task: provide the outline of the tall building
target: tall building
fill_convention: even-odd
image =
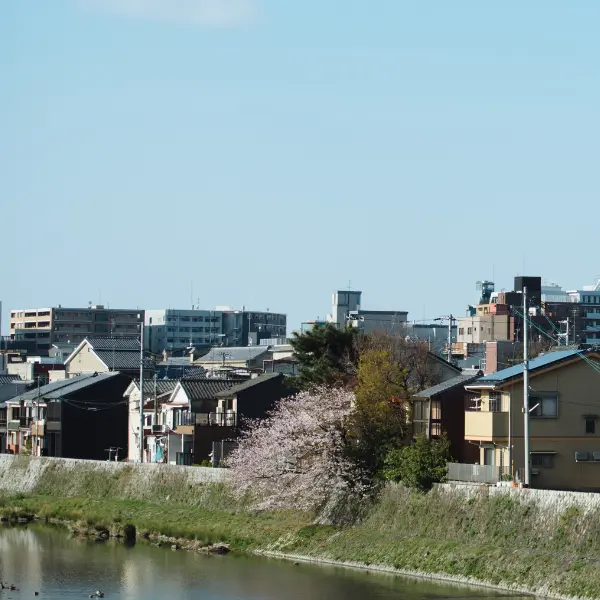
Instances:
[[[170,351],[176,351],[191,346],[205,346],[220,345],[222,341],[223,320],[221,311],[214,311],[194,309],[153,309],[145,311],[145,327],[144,336],[146,349],[155,354],[161,353],[165,350]]]
[[[175,352],[190,346],[201,347],[224,346],[240,346],[259,345],[262,339],[286,337],[287,316],[283,314],[261,311],[234,310],[228,307],[218,306],[215,310],[193,309],[169,309],[145,310],[145,346],[151,353],[158,354],[165,350]]]
[[[53,343],[68,342],[78,344],[86,338],[93,336],[125,338],[138,337],[140,333],[140,326],[144,319],[144,311],[135,309],[116,309],[106,308],[102,305],[94,305],[84,308],[68,308],[60,306],[51,308],[14,309],[10,311],[10,335],[11,341],[17,343],[21,341],[34,345],[35,352],[48,353]]]

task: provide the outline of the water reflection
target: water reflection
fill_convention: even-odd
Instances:
[[[177,599],[192,600],[388,600],[401,598],[405,600],[470,600],[476,598],[499,598],[509,596],[484,589],[440,585],[383,574],[369,574],[359,571],[305,564],[296,565],[278,560],[233,555],[223,556],[204,556],[157,548],[142,543],[130,548],[114,542],[99,543],[72,537],[63,530],[32,526],[25,528],[0,528],[0,577],[21,588],[20,597],[33,596],[33,591],[40,591],[40,598],[86,598],[97,589],[104,591],[106,599],[149,600]]]

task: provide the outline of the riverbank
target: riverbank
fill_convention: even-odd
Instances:
[[[316,525],[314,515],[292,511],[252,512],[231,497],[224,483],[189,483],[199,476],[166,469],[152,470],[130,466],[109,471],[104,466],[51,463],[43,467],[18,460],[9,467],[13,482],[20,476],[31,478],[31,468],[41,472],[25,494],[17,495],[5,490],[0,511],[33,514],[44,520],[61,520],[114,531],[125,524],[134,524],[138,537],[187,541],[180,546],[196,549],[225,543],[235,551],[252,552],[300,560],[319,561],[500,588],[560,598],[600,598],[600,514],[595,496],[520,494],[481,489],[460,490],[442,486],[426,495],[412,493],[398,486],[390,486],[366,510],[361,522],[352,526]],[[141,477],[144,483],[138,490],[136,483]]]

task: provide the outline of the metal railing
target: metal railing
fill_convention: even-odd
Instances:
[[[498,483],[502,478],[502,468],[488,465],[480,465],[457,463],[448,463],[448,481],[452,481],[476,483],[493,484]]]
[[[185,452],[176,452],[176,465],[192,466],[193,462],[193,453]]]

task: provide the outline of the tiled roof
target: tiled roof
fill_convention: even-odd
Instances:
[[[529,361],[529,370],[531,371],[552,365],[558,363],[575,358],[580,354],[585,354],[586,351],[575,349],[570,350],[556,351],[541,355]],[[486,376],[481,378],[476,381],[476,385],[491,385],[505,382],[513,378],[522,376],[523,370],[523,364],[519,364]]]
[[[138,370],[140,366],[140,358],[139,343],[137,351],[109,350],[98,350],[94,349],[94,352],[103,363],[109,368],[115,370]],[[144,368],[149,369],[154,369],[154,365],[147,357],[144,364]]]
[[[230,396],[264,383],[275,379],[279,379],[283,380],[283,374],[279,373],[269,373],[267,374],[263,374],[240,383],[230,388],[219,393],[218,397]]]
[[[104,338],[98,337],[89,337],[85,340],[93,347],[95,351],[108,350],[116,350],[120,351],[133,350],[137,350],[139,354],[140,342],[138,337],[128,338],[112,338],[108,337]]]
[[[187,396],[190,401],[215,399],[219,393],[234,387],[235,381],[230,380],[208,379],[200,379],[194,380],[190,379],[188,380],[182,380],[181,385]]]
[[[21,381],[21,379],[19,375],[15,375],[10,374],[6,375],[0,375],[0,385],[11,384],[17,383],[17,382]]]
[[[210,362],[214,363],[229,362],[237,362],[253,360],[262,355],[270,351],[270,347],[260,346],[249,346],[245,347],[225,347],[213,348],[205,355],[199,358],[196,362],[201,364]]]
[[[175,388],[179,380],[173,379],[156,379],[156,390],[160,396],[161,394],[172,392]],[[144,379],[144,394],[146,395],[150,394],[153,395],[155,390],[155,383],[153,379],[148,380]],[[135,385],[139,391],[139,379],[135,381]]]
[[[474,381],[481,377],[482,371],[475,374],[472,373],[459,375],[446,381],[426,389],[414,395],[415,398],[432,398],[442,393],[457,387],[461,387]]]
[[[183,379],[195,379],[204,378],[206,375],[206,370],[200,366],[195,367],[186,369],[184,373]]]
[[[35,400],[39,397],[43,400],[56,400],[89,386],[94,385],[112,377],[120,375],[118,372],[108,372],[106,373],[81,375],[68,379],[57,381],[31,390],[11,399],[11,402],[26,402]]]

